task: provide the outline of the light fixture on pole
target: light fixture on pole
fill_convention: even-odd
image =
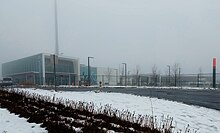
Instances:
[[[167,65],[169,74],[169,84],[168,84],[170,87],[170,65]]]
[[[59,53],[59,45],[58,32],[58,21],[57,8],[57,0],[54,0],[54,13],[55,27],[55,55],[57,55],[58,57]]]
[[[127,64],[125,63],[121,63],[124,64],[125,68],[125,86],[127,86]]]
[[[118,69],[114,69],[116,70],[116,85],[118,85]]]
[[[88,57],[88,86],[92,85],[91,84],[91,82],[90,75],[91,75],[90,72],[90,59],[93,59],[95,57]]]

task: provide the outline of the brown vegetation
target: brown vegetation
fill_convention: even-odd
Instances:
[[[157,119],[150,116],[136,116],[135,114],[128,111],[120,111],[116,109],[112,109],[111,105],[106,105],[96,110],[93,103],[80,102],[76,102],[68,100],[59,99],[59,98],[43,96],[13,89],[6,90],[0,89],[0,108],[6,108],[12,113],[18,114],[21,117],[27,118],[28,122],[41,123],[41,126],[46,128],[49,133],[72,133],[76,132],[97,133],[102,133],[112,130],[116,132],[134,132],[157,133],[172,133],[172,119],[165,119],[158,124],[155,120]]]

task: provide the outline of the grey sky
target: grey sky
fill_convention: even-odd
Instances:
[[[163,74],[167,68],[167,64],[172,65],[175,63],[179,63],[184,73],[197,73],[200,66],[204,72],[211,72],[211,61],[213,57],[219,58],[220,48],[220,0],[58,0],[59,45],[60,49],[60,53],[64,53],[64,55],[80,58],[81,63],[87,63],[87,56],[93,56],[96,58],[91,61],[94,66],[112,67],[118,68],[120,63],[127,62],[129,71],[133,72],[136,66],[139,65],[142,73],[150,73],[153,65],[156,64]],[[0,0],[0,63],[5,62],[43,52],[48,53],[54,53],[54,0]]]

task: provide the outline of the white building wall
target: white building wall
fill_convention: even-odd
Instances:
[[[100,82],[101,81],[103,85],[117,85],[119,77],[118,76],[118,69],[110,68],[98,67],[97,70],[97,82]]]
[[[42,80],[43,78],[42,84],[45,85],[45,54],[42,53],[42,67],[41,65],[42,69],[41,67],[42,71],[42,76],[43,74],[42,78],[43,76]]]
[[[74,59],[73,62],[74,66],[74,70],[76,74],[76,85],[79,85],[80,75],[80,64],[79,59]]]

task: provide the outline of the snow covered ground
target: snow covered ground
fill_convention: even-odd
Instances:
[[[174,126],[176,127],[176,131],[179,131],[180,129],[184,130],[189,123],[189,126],[192,130],[203,133],[220,133],[220,111],[215,110],[196,106],[192,106],[181,103],[160,99],[133,95],[129,94],[109,93],[99,92],[101,93],[91,92],[66,92],[62,91],[58,92],[38,89],[29,89],[19,89],[21,90],[25,90],[31,93],[36,93],[41,95],[54,96],[58,98],[68,99],[76,101],[92,102],[98,107],[102,106],[106,104],[111,104],[113,108],[116,108],[120,110],[127,110],[127,109],[131,112],[135,112],[136,114],[149,115],[153,115],[160,119],[164,116],[165,117],[169,116],[173,117],[174,121]],[[5,121],[1,121],[2,124]],[[153,112],[152,110],[153,107]]]
[[[184,130],[189,123],[191,129],[197,130],[202,133],[220,133],[220,111],[215,110],[196,106],[192,106],[181,103],[160,99],[138,96],[127,94],[112,93],[108,93],[100,92],[102,93],[88,92],[65,92],[61,91],[59,92],[37,89],[25,89],[32,93],[37,93],[42,95],[53,96],[55,95],[57,98],[61,98],[77,101],[94,102],[97,107],[107,104],[111,104],[113,108],[116,108],[120,110],[127,109],[131,112],[135,111],[137,115],[138,114],[147,115],[152,115],[151,101],[153,109],[153,113],[159,120],[163,116],[169,116],[173,117],[175,125],[178,129]]]
[[[4,109],[1,109],[0,107],[0,133],[47,133],[47,131],[43,128],[40,127],[40,124],[30,123],[27,122],[27,119],[23,118],[19,118],[17,115],[13,114],[11,114],[8,110]]]

